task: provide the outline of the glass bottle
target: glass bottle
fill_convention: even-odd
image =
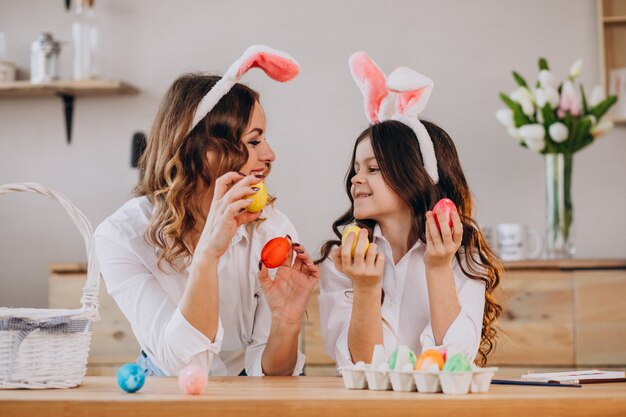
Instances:
[[[73,80],[85,80],[97,78],[98,73],[97,66],[98,34],[97,26],[95,21],[94,4],[94,0],[77,0],[75,8],[75,20],[72,26],[72,36],[74,47],[73,76]]]

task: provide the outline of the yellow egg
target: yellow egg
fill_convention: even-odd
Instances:
[[[249,206],[245,207],[248,212],[255,213],[262,211],[267,204],[268,200],[268,194],[264,182],[260,182],[252,186],[260,189],[251,197],[252,201]]]
[[[354,257],[357,244],[358,240],[358,236],[361,228],[355,225],[350,225],[346,227],[343,230],[341,242],[343,246],[346,240],[350,233],[354,233],[355,235],[351,253],[352,257]],[[365,255],[369,247],[369,241],[367,239],[365,247]]]

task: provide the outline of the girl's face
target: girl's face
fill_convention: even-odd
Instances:
[[[248,160],[241,169],[240,172],[247,175],[252,174],[263,180],[269,171],[270,164],[275,160],[275,155],[268,143],[265,134],[266,122],[264,113],[260,104],[256,102],[248,125],[242,138],[242,140],[246,146],[249,155]]]
[[[404,213],[408,207],[404,201],[392,190],[383,178],[382,174],[376,161],[370,139],[364,139],[359,144],[356,149],[354,169],[356,173],[351,180],[352,184],[351,193],[354,200],[354,217],[359,220],[370,219],[380,222],[383,217],[396,215]]]

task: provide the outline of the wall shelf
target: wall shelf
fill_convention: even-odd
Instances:
[[[605,23],[626,23],[626,16],[614,16],[606,17],[606,16],[602,18],[602,21]]]
[[[0,83],[0,99],[25,98],[52,97],[60,97],[64,104],[64,112],[66,128],[66,135],[68,144],[71,143],[72,123],[74,103],[75,97],[96,96],[106,96],[136,94],[140,91],[133,86],[122,81],[116,80],[87,80],[83,81],[56,81],[38,84],[34,84],[28,81],[19,81],[4,83]]]
[[[610,75],[612,70],[626,68],[626,0],[597,0],[598,6],[598,20],[600,48],[600,66],[603,86],[606,94],[610,94]],[[626,97],[618,97],[620,101],[606,116],[607,119],[612,121],[616,124],[626,124],[626,115],[621,112],[615,112],[615,108],[620,106],[621,101],[626,100]]]

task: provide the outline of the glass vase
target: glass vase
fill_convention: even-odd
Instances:
[[[573,209],[571,195],[571,188],[573,153],[549,153],[544,155],[546,188],[546,203],[547,215],[546,238],[546,250],[545,257],[549,259],[568,258],[573,256],[575,252],[573,237]]]

